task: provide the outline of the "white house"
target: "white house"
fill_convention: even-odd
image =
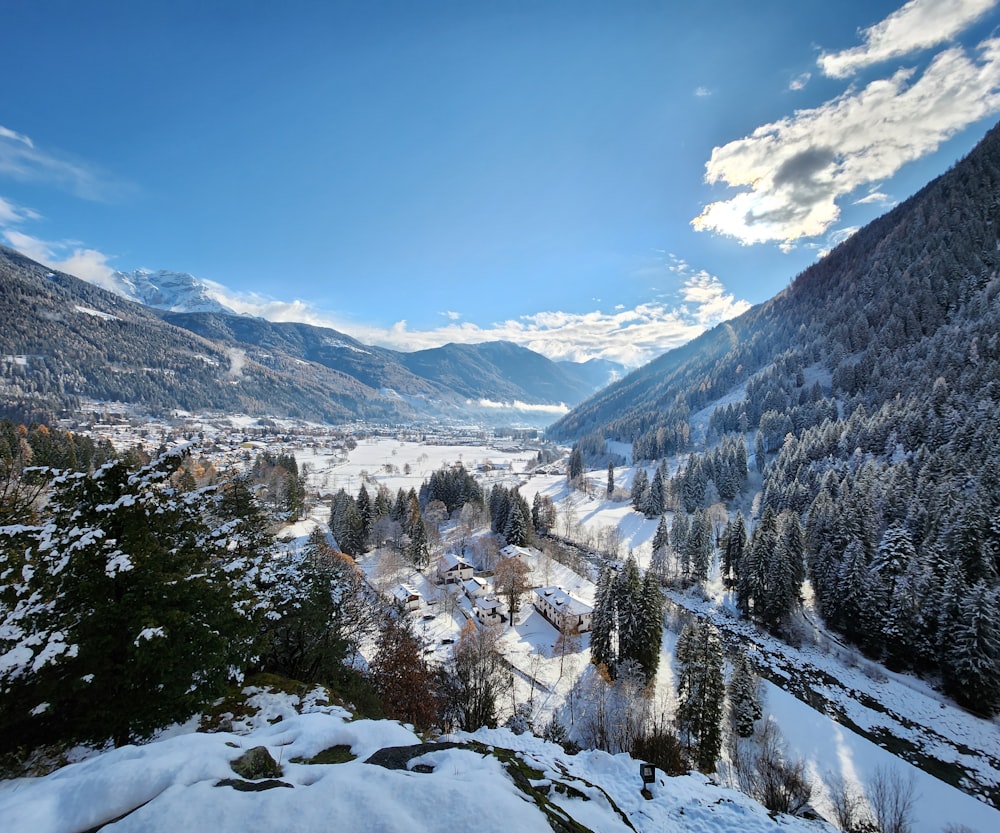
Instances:
[[[498,551],[503,558],[517,558],[530,567],[530,558],[536,552],[529,548],[510,545],[506,545]]]
[[[473,577],[474,571],[472,565],[453,553],[446,553],[440,557],[437,563],[438,582],[448,584],[453,583],[462,584]]]
[[[592,625],[593,608],[576,599],[558,587],[545,587],[534,589],[533,605],[545,618],[559,630],[567,629],[581,633],[589,631]]]
[[[402,607],[404,611],[411,611],[419,609],[423,600],[418,591],[408,584],[399,584],[392,592],[393,599]]]
[[[466,596],[472,603],[478,598],[484,597],[489,594],[489,589],[486,581],[482,578],[474,576],[463,583],[463,589]]]
[[[484,624],[490,625],[499,624],[505,621],[505,607],[501,601],[495,597],[480,597],[475,600],[475,614],[478,621]]]

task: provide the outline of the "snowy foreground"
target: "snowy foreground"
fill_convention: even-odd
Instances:
[[[713,785],[700,774],[667,779],[659,773],[651,801],[642,798],[638,763],[628,756],[592,751],[569,757],[556,745],[505,730],[486,730],[444,738],[475,746],[434,751],[410,759],[409,769],[391,770],[364,761],[381,748],[419,744],[418,736],[394,721],[351,720],[347,712],[334,706],[302,704],[288,695],[257,695],[261,714],[240,732],[180,734],[142,746],[127,746],[65,767],[43,778],[0,782],[0,817],[5,833],[69,833],[97,828],[110,831],[203,831],[242,833],[249,830],[293,831],[448,831],[465,829],[552,833],[542,802],[551,814],[572,819],[593,831],[745,831],[831,831],[829,825],[784,816],[772,820],[761,806],[736,791]],[[218,784],[237,777],[229,764],[248,749],[263,745],[282,768],[281,785],[256,793]],[[337,745],[349,746],[355,760],[329,764],[294,763]],[[528,774],[531,794],[518,787],[504,762],[512,758],[504,749],[517,753],[516,769]]]

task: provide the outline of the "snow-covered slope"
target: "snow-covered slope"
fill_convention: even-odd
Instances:
[[[210,286],[189,274],[164,270],[150,271],[142,268],[128,272],[115,271],[109,279],[101,283],[102,287],[131,300],[154,308],[176,312],[234,312],[214,298]]]
[[[310,698],[268,695],[254,725],[236,723],[232,732],[179,734],[144,746],[126,746],[65,767],[45,777],[0,782],[0,813],[6,833],[70,833],[100,828],[105,831],[201,831],[244,833],[249,830],[341,831],[400,831],[513,830],[519,833],[552,833],[551,819],[565,824],[561,829],[602,831],[656,831],[830,833],[829,825],[783,816],[771,819],[763,807],[736,791],[713,785],[704,776],[660,777],[652,787],[652,800],[642,798],[638,763],[628,756],[591,751],[571,757],[556,745],[502,729],[445,738],[458,745],[428,745],[426,750],[400,750],[386,756],[392,763],[366,763],[380,749],[421,744],[414,733],[392,721],[352,720],[346,711]],[[255,746],[264,746],[283,771],[266,789],[249,790],[229,764]],[[306,762],[334,746],[349,747],[354,759],[340,763]]]

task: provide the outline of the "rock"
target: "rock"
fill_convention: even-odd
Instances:
[[[230,764],[235,773],[248,780],[255,780],[265,778],[279,778],[282,774],[282,769],[264,746],[258,746],[249,750]]]

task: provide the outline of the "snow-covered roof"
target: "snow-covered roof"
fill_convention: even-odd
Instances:
[[[393,594],[396,599],[404,602],[415,597],[420,598],[419,592],[409,584],[401,583],[394,589]]]
[[[524,559],[532,555],[533,551],[529,548],[512,545],[507,545],[500,550],[500,554],[506,558],[517,557]]]
[[[570,614],[581,616],[594,612],[592,607],[566,593],[562,588],[552,586],[535,589],[534,593],[553,606]]]
[[[484,579],[474,576],[463,583],[463,587],[466,594],[472,596],[481,595],[486,591],[487,585]]]
[[[444,570],[459,569],[472,569],[472,565],[457,555],[449,552],[442,555],[439,560],[439,567]]]
[[[489,596],[491,597],[481,597],[476,600],[476,606],[486,612],[498,611],[504,607],[503,603],[495,597]]]

